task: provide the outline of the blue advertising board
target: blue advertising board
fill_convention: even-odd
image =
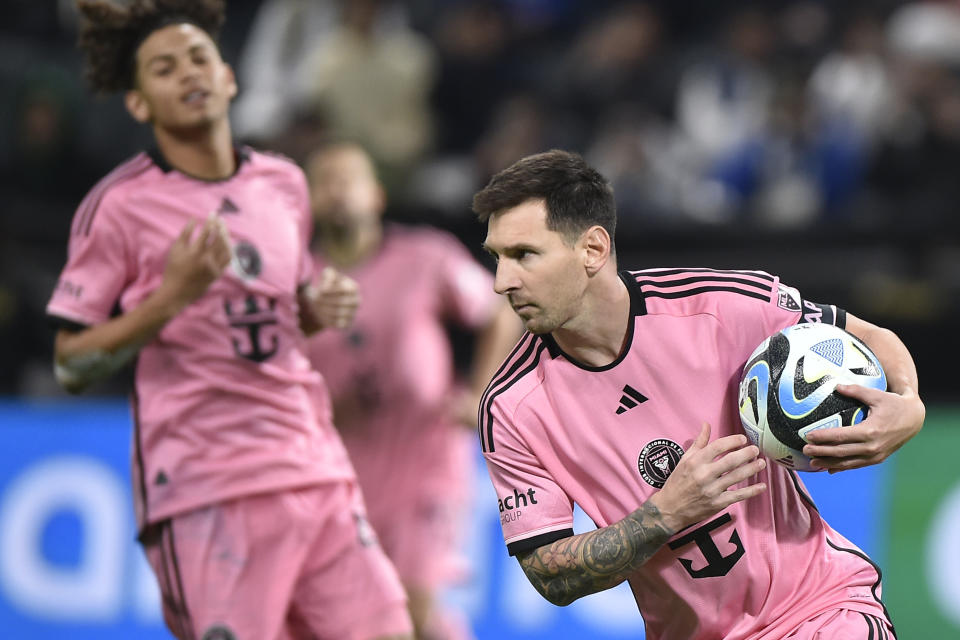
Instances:
[[[0,628],[10,640],[38,640],[70,638],[74,640],[169,639],[159,612],[159,595],[151,573],[135,540],[129,477],[130,420],[128,406],[120,400],[35,403],[0,401]],[[446,600],[463,611],[478,639],[523,640],[582,638],[604,640],[643,639],[643,624],[627,586],[584,598],[563,609],[547,603],[532,589],[516,562],[506,554],[500,530],[496,499],[478,456],[472,522],[463,552],[470,565],[469,579],[446,595]],[[837,475],[809,474],[802,476],[820,508],[832,525],[882,563],[886,465]],[[578,512],[575,531],[593,528],[588,518]]]

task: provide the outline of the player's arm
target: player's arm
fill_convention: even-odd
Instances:
[[[326,267],[315,282],[302,287],[298,291],[300,329],[308,336],[326,328],[346,328],[352,324],[360,299],[360,294],[356,281],[330,267]]]
[[[739,488],[733,486],[760,472],[766,466],[756,446],[747,446],[747,438],[742,435],[729,436],[709,442],[710,427],[704,423],[701,433],[682,458],[662,488],[641,507],[620,521],[597,530],[565,538],[517,555],[518,560],[530,582],[551,603],[564,606],[583,596],[614,587],[625,580],[649,559],[677,532],[718,512],[735,503],[757,495],[766,489],[765,483],[755,483]]]
[[[810,443],[804,447],[803,453],[814,458],[812,465],[834,471],[857,468],[882,462],[921,430],[925,417],[925,407],[919,396],[917,371],[913,359],[906,347],[894,332],[870,323],[847,313],[846,329],[859,338],[875,353],[884,369],[889,384],[886,392],[857,385],[837,385],[837,391],[865,403],[869,408],[868,416],[862,423],[842,429],[826,429],[816,430],[806,435]]]
[[[663,521],[662,513],[649,502],[619,522],[590,532],[565,538],[529,551],[518,553],[517,559],[530,582],[545,599],[558,606],[566,606],[581,597],[614,587],[622,582],[648,560],[674,533]]]
[[[189,221],[171,247],[161,285],[134,309],[102,323],[81,330],[59,329],[55,339],[55,375],[60,384],[71,393],[78,393],[93,383],[114,373],[131,360],[141,347],[155,337],[166,324],[184,308],[203,294],[230,262],[230,250],[225,228],[220,220],[211,215],[195,239],[191,239],[195,225],[193,221]]]

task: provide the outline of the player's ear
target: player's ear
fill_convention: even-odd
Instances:
[[[588,275],[592,275],[599,271],[606,263],[610,256],[611,248],[611,240],[609,235],[603,227],[598,225],[594,225],[584,232],[580,241],[584,258],[584,265],[587,271]]]
[[[150,106],[142,92],[136,89],[131,89],[126,92],[124,96],[124,102],[127,110],[136,121],[143,124],[149,122],[152,116]]]
[[[382,216],[386,209],[387,203],[387,199],[385,190],[383,186],[377,181],[376,188],[376,201],[377,211],[380,216]]]
[[[226,76],[225,80],[226,82],[228,95],[231,100],[236,97],[238,91],[238,87],[235,74],[230,64],[224,63],[225,72]]]

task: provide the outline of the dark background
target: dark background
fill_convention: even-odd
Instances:
[[[351,2],[269,0],[228,3],[222,54],[235,67],[241,88],[232,121],[238,140],[284,152],[300,162],[326,136],[356,138],[372,151],[390,195],[389,218],[449,228],[478,254],[484,231],[469,212],[470,197],[493,173],[526,154],[557,147],[577,150],[612,180],[621,222],[616,239],[621,267],[694,266],[767,270],[818,302],[833,303],[898,333],[916,357],[924,399],[955,402],[953,363],[959,353],[954,325],[960,302],[960,246],[955,211],[960,193],[960,6],[955,2],[578,2],[570,0]],[[0,286],[0,394],[52,397],[61,393],[51,375],[52,336],[42,313],[64,259],[69,220],[84,194],[111,168],[150,143],[150,131],[133,124],[118,98],[92,98],[83,85],[72,3],[6,0],[0,21]],[[121,393],[120,383],[100,386],[98,393]]]

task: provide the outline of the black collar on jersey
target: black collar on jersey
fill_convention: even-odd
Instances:
[[[572,364],[583,370],[597,372],[611,369],[619,364],[630,350],[634,337],[634,321],[628,322],[627,333],[623,349],[618,357],[612,362],[606,365],[598,367],[584,364],[564,352],[556,342],[551,334],[542,335],[542,339],[553,359],[561,355]],[[630,299],[629,315],[631,319],[646,314],[646,307],[642,290],[634,277],[627,271],[620,271],[619,276],[627,288]]]
[[[157,166],[165,173],[176,171],[192,179],[200,181],[213,183],[226,181],[232,179],[240,170],[242,165],[250,159],[250,148],[248,147],[234,144],[233,148],[235,157],[235,170],[231,175],[221,179],[207,179],[194,176],[170,165],[163,155],[157,147],[152,147],[146,150],[147,154]]]

